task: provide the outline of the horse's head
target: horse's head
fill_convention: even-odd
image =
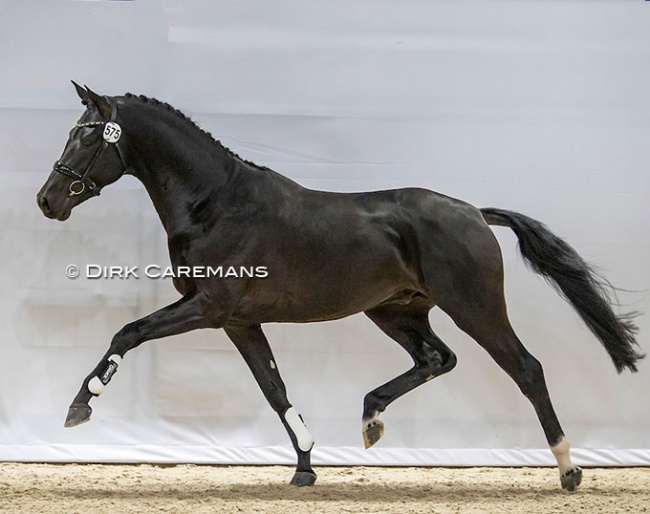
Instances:
[[[72,129],[61,157],[55,164],[49,177],[37,195],[37,203],[46,217],[63,221],[69,218],[72,208],[90,198],[98,195],[103,187],[116,181],[127,171],[121,144],[122,129],[117,122],[117,105],[113,99],[98,95],[86,87],[85,89],[73,82],[78,94],[87,109]]]

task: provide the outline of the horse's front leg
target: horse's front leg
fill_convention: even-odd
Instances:
[[[182,333],[196,329],[219,326],[214,321],[214,317],[206,315],[209,309],[208,303],[202,293],[186,296],[174,303],[138,320],[124,326],[113,338],[109,349],[96,367],[85,379],[68,412],[64,427],[73,427],[85,422],[89,421],[92,411],[88,402],[95,396],[99,396],[116,371],[122,359],[127,352],[146,341]]]
[[[296,471],[290,483],[296,486],[312,486],[316,479],[316,475],[311,467],[310,456],[314,442],[312,436],[305,426],[300,416],[288,401],[286,390],[275,360],[267,340],[259,325],[250,325],[246,326],[227,326],[223,328],[244,358],[270,405],[279,416],[288,433],[297,455],[297,466]]]

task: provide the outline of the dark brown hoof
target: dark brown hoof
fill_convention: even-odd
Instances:
[[[366,449],[371,447],[383,437],[384,433],[384,423],[378,420],[375,420],[371,422],[364,428],[363,433],[364,444]]]
[[[574,491],[580,484],[582,480],[582,470],[579,466],[574,468],[566,471],[561,477],[561,484],[563,489],[570,491]]]
[[[71,428],[79,425],[89,421],[91,416],[92,410],[87,404],[73,404],[69,409],[67,417],[64,425],[66,429],[67,428]]]
[[[315,482],[317,477],[315,473],[307,471],[296,471],[296,472],[291,480],[290,485],[298,487],[303,487],[312,486]]]

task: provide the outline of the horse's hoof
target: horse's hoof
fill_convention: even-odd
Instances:
[[[314,472],[304,471],[296,471],[292,479],[291,480],[290,485],[298,487],[302,487],[311,486],[315,483],[317,476]]]
[[[67,417],[64,425],[66,429],[67,428],[71,428],[79,425],[89,421],[91,416],[92,410],[89,405],[85,404],[73,404],[69,409]]]
[[[582,480],[582,470],[579,466],[566,471],[565,473],[561,475],[561,484],[563,489],[570,491],[574,491],[580,484]]]
[[[363,437],[366,450],[379,441],[384,434],[384,425],[382,421],[375,419],[366,426],[363,431]]]

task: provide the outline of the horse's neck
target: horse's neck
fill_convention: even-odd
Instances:
[[[191,137],[191,133],[183,132],[176,134],[168,129],[153,133],[149,130],[140,131],[147,135],[148,142],[134,140],[133,144],[139,163],[133,170],[133,174],[144,184],[165,229],[170,236],[191,227],[194,223],[191,217],[191,206],[210,194],[218,192],[227,181],[231,180],[234,172],[233,157],[217,143],[209,140],[201,134]],[[156,144],[150,144],[155,138]]]

